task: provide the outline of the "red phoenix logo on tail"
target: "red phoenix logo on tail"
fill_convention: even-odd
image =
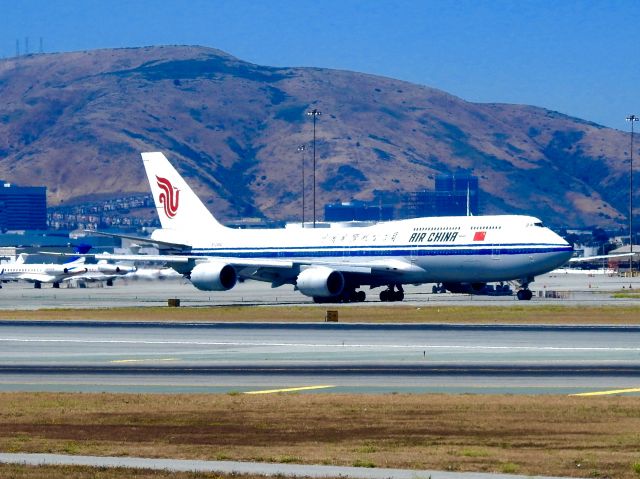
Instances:
[[[156,176],[158,186],[161,190],[159,197],[159,201],[163,207],[165,215],[169,218],[172,218],[176,216],[179,204],[179,190],[172,186],[171,182],[167,179]]]

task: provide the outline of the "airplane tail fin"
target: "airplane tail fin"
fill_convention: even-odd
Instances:
[[[78,254],[85,254],[89,252],[90,249],[91,251],[92,245],[85,243],[79,243],[74,246],[74,252]]]
[[[88,253],[88,252],[92,247],[92,245],[83,243],[81,243],[74,246],[74,252],[78,255],[83,255]],[[82,258],[84,263],[84,257],[80,256],[72,256],[64,263],[72,263],[76,261],[81,258]]]
[[[80,257],[76,256],[72,256],[68,260],[64,262],[64,265],[68,265],[83,264],[85,263],[86,259],[84,256]]]
[[[182,177],[161,152],[144,152],[142,157],[145,168],[162,228],[187,232],[198,232],[211,231],[223,228],[193,191]]]

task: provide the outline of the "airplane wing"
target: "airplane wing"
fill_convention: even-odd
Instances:
[[[358,277],[368,281],[373,274],[377,277],[380,286],[392,282],[401,282],[409,273],[424,273],[423,269],[410,262],[397,259],[380,259],[368,261],[350,261],[306,259],[302,260],[282,260],[266,258],[247,258],[178,254],[162,254],[156,255],[136,254],[87,253],[83,255],[74,255],[94,258],[98,260],[123,261],[139,264],[160,263],[181,270],[180,265],[196,264],[202,262],[212,262],[226,264],[235,267],[239,278],[268,282],[274,287],[289,283],[293,284],[302,269],[313,267],[327,267],[351,277]],[[55,253],[60,256],[68,253]]]
[[[277,287],[287,283],[294,284],[299,273],[303,268],[324,267],[340,272],[346,277],[352,277],[357,283],[359,279],[364,284],[368,284],[373,287],[385,285],[404,281],[409,273],[424,272],[423,269],[409,262],[395,259],[353,262],[343,262],[315,260],[301,261],[294,262],[292,268],[284,269],[275,269],[267,265],[253,269],[248,268],[238,271],[240,277],[262,281],[268,281],[272,283],[272,287]]]
[[[239,269],[254,267],[258,268],[293,269],[297,267],[324,266],[346,273],[355,273],[368,274],[381,271],[404,273],[422,271],[422,269],[409,262],[395,259],[354,262],[344,262],[320,260],[292,260],[260,259],[195,255],[170,255],[125,254],[97,253],[85,255],[93,257],[97,260],[106,260],[136,262],[157,262],[181,264],[191,261],[212,261],[226,263]]]
[[[88,272],[76,275],[68,276],[62,279],[62,282],[81,281],[96,282],[100,282],[112,280],[123,277],[125,275],[113,274],[107,274],[96,272]]]
[[[639,253],[618,253],[620,254],[604,255],[593,256],[585,257],[576,257],[569,259],[569,263],[580,262],[591,261],[601,259],[607,259],[625,257],[629,257],[635,255]]]
[[[92,230],[85,230],[85,232],[102,236],[131,240],[141,245],[146,245],[158,247],[160,249],[169,249],[181,251],[189,250],[191,247],[188,245],[179,243],[156,240],[147,237],[143,237],[132,235],[121,234],[101,232]]]
[[[30,273],[22,273],[16,276],[15,279],[35,283],[46,283],[53,282],[55,279],[55,277],[49,274],[43,273],[28,272]]]
[[[120,254],[98,253],[93,255],[89,254],[85,255],[93,257],[97,260],[101,260],[124,261],[138,263],[147,263],[156,262],[169,264],[173,263],[177,264],[201,261],[217,261],[229,264],[237,268],[254,266],[257,267],[290,268],[294,265],[292,261],[284,260],[267,260],[244,258],[234,258],[198,255],[175,255],[171,254],[161,255],[135,254]]]

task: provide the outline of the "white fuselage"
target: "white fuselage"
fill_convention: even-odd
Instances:
[[[196,236],[165,229],[155,231],[152,237],[157,240],[180,242],[192,245],[191,253],[196,255],[235,258],[285,260],[318,264],[370,264],[374,266],[378,260],[383,266],[370,283],[381,284],[385,281],[384,270],[388,270],[390,281],[397,277],[393,271],[393,261],[397,260],[403,270],[402,283],[459,282],[485,282],[532,278],[561,266],[572,256],[573,248],[557,234],[542,225],[539,219],[529,216],[503,215],[468,217],[430,217],[386,222],[364,227],[337,228],[257,229],[243,230],[223,228]]]
[[[0,265],[0,281],[27,281],[37,283],[58,283],[67,278],[80,273],[84,271],[84,267],[68,265],[48,264],[37,264],[9,263]]]

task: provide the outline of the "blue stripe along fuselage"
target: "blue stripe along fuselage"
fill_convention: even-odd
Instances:
[[[336,246],[274,247],[220,248],[199,248],[191,250],[189,254],[194,255],[245,258],[307,258],[330,257],[385,257],[398,256],[402,257],[447,256],[468,256],[546,254],[550,253],[573,252],[572,247],[567,245],[513,244],[484,244],[482,245],[461,245],[457,246],[445,245],[428,245],[370,246]]]

